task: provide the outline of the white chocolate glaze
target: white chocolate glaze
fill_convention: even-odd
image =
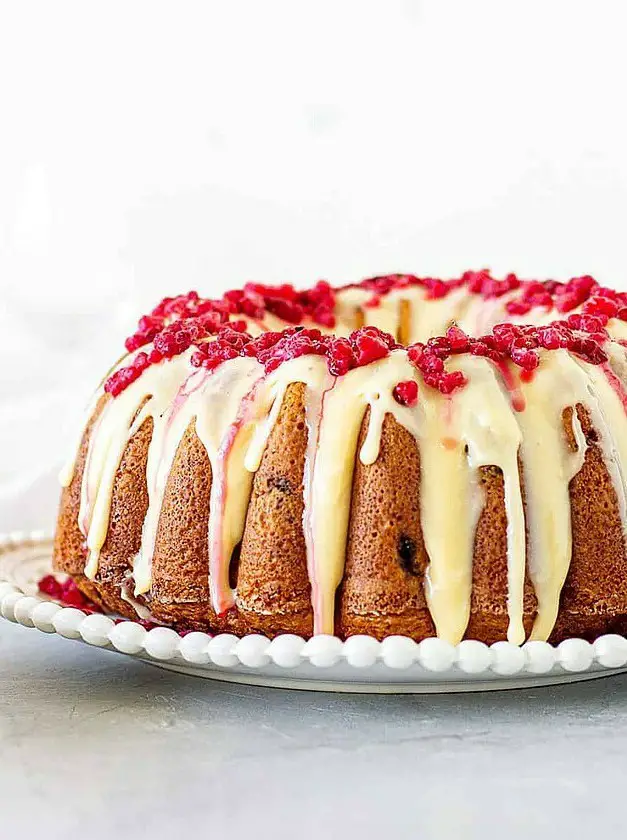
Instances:
[[[179,356],[178,387],[168,409],[158,417],[149,450],[147,472],[149,496],[149,505],[142,534],[142,545],[134,564],[135,596],[149,592],[151,584],[151,566],[163,496],[174,458],[183,435],[192,422],[207,454],[212,470],[210,510],[220,511],[220,516],[210,516],[208,529],[210,581],[213,586],[212,597],[216,610],[220,612],[232,605],[232,598],[228,584],[228,565],[233,549],[241,537],[250,487],[241,459],[241,437],[248,433],[247,397],[263,374],[263,368],[253,359],[237,359],[228,365],[221,365],[213,374],[203,370],[190,371],[189,360]],[[238,492],[228,492],[234,485]]]
[[[537,614],[531,636],[532,640],[547,640],[557,617],[560,594],[570,565],[572,544],[569,486],[572,479],[580,470],[585,456],[586,442],[574,407],[587,397],[585,379],[565,350],[545,354],[531,382],[519,383],[525,402],[525,410],[517,413],[517,420],[521,430],[521,458],[523,465],[529,538],[528,543],[528,569],[537,599]],[[562,419],[565,409],[572,408],[572,425],[578,451],[572,453],[567,445]]]
[[[525,526],[517,459],[521,440],[521,435],[511,406],[500,384],[497,369],[484,359],[469,356],[457,358],[450,368],[461,370],[474,385],[461,389],[451,400],[451,437],[455,444],[449,443],[449,453],[456,453],[454,487],[464,485],[466,501],[449,514],[449,522],[462,522],[462,528],[442,528],[449,541],[458,539],[458,534],[463,534],[463,543],[450,548],[450,562],[454,564],[456,549],[462,554],[464,573],[464,586],[468,588],[467,600],[469,605],[475,530],[479,505],[470,503],[468,496],[478,480],[477,470],[481,467],[497,466],[503,475],[505,509],[507,518],[507,533],[509,641],[519,644],[525,639],[522,621],[522,601],[525,571]],[[456,641],[461,640],[465,627],[457,627]]]
[[[617,376],[613,376],[611,382],[607,371],[601,366],[591,365],[580,360],[575,360],[587,377],[589,396],[588,401],[584,404],[590,412],[593,425],[599,436],[599,445],[616,493],[623,529],[623,535],[627,535],[627,491],[626,487],[627,455],[627,414],[621,397],[618,392],[619,387],[624,392],[624,387]]]
[[[373,463],[377,456],[383,420],[387,412],[400,419],[403,424],[412,424],[411,413],[397,404],[392,395],[393,388],[400,379],[413,378],[414,371],[408,362],[404,351],[394,351],[387,358],[351,371],[320,392],[319,407],[308,422],[309,440],[304,483],[304,527],[308,556],[314,614],[314,632],[333,633],[335,592],[343,575],[356,449],[363,418],[369,404],[371,409],[368,431],[359,455],[363,463]]]

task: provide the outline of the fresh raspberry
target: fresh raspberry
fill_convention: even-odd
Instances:
[[[470,344],[470,340],[464,331],[455,324],[446,331],[446,338],[453,352],[458,353],[465,353]]]
[[[38,584],[38,589],[43,593],[48,595],[56,600],[60,599],[62,592],[62,587],[60,582],[52,575],[47,575],[40,580]]]
[[[79,609],[83,609],[88,604],[87,600],[81,592],[77,589],[76,589],[63,594],[62,600],[65,605]]]
[[[455,390],[464,386],[467,384],[467,380],[464,374],[459,370],[444,374],[441,378],[438,387],[443,394],[447,395],[451,393]]]
[[[512,361],[527,371],[533,370],[539,365],[539,357],[535,351],[522,347],[512,347],[511,354]]]
[[[38,582],[38,590],[64,605],[78,608],[90,613],[102,612],[100,607],[89,600],[78,588],[75,582],[71,577],[62,583],[53,575],[47,575]]]
[[[532,308],[531,302],[520,300],[516,300],[510,301],[506,304],[506,310],[510,315],[521,316],[528,314]]]
[[[434,279],[429,278],[427,284],[427,299],[439,299],[444,297],[451,291],[451,286],[442,280]]]
[[[382,336],[367,333],[365,331],[358,331],[351,336],[354,346],[356,359],[355,366],[362,366],[386,357],[389,353],[389,349],[386,342]]]
[[[410,407],[416,404],[418,400],[418,384],[413,380],[406,380],[398,383],[393,390],[393,397],[398,403],[404,406]]]
[[[337,338],[329,345],[328,365],[330,373],[335,376],[345,375],[354,365],[354,358],[353,349],[349,340],[344,338]]]

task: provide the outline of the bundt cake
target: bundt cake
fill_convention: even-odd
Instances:
[[[485,642],[589,638],[627,628],[627,295],[601,286],[588,275],[565,282],[498,279],[481,270],[447,281],[404,275],[379,277],[336,289],[321,281],[309,291],[249,284],[214,301],[192,293],[162,300],[126,342],[127,355],[112,369],[94,397],[75,456],[65,469],[54,553],[55,570],[68,574],[85,596],[107,611],[188,629],[267,634],[405,635],[417,640],[436,635],[454,644],[467,637]]]

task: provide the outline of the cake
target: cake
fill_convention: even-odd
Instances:
[[[53,562],[94,605],[125,617],[211,632],[279,634],[404,635],[417,640],[436,635],[454,644],[466,638],[488,642],[588,638],[625,629],[627,616],[627,297],[583,276],[564,282],[495,278],[486,270],[447,280],[392,274],[335,289],[324,281],[307,290],[249,284],[214,301],[192,293],[162,300],[126,341],[126,355],[113,367],[95,394],[74,456],[64,469]]]

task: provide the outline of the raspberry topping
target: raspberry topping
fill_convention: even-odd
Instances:
[[[330,372],[335,376],[385,357],[399,345],[388,335],[373,327],[365,327],[344,338],[322,335],[319,330],[300,327],[305,318],[330,329],[335,325],[335,292],[327,282],[319,281],[311,290],[299,291],[289,284],[273,287],[248,282],[243,289],[227,292],[220,301],[202,298],[195,292],[163,300],[147,315],[140,319],[136,332],[126,340],[127,351],[137,353],[129,364],[113,373],[105,383],[105,391],[116,397],[150,366],[194,348],[192,365],[212,370],[226,360],[240,356],[252,356],[258,359],[269,373],[285,361],[306,354],[325,355]],[[443,336],[408,347],[409,358],[422,374],[426,383],[447,395],[466,383],[461,371],[448,371],[444,363],[449,356],[463,353],[484,356],[495,362],[510,360],[522,369],[522,376],[529,378],[539,363],[538,350],[565,348],[594,364],[601,364],[607,359],[601,347],[607,339],[606,325],[611,317],[627,320],[627,295],[601,286],[588,274],[565,282],[520,280],[514,273],[497,280],[486,270],[465,272],[460,278],[444,280],[401,273],[369,278],[356,285],[373,293],[366,306],[379,306],[381,299],[395,289],[417,286],[426,289],[426,297],[441,298],[459,286],[487,299],[510,295],[505,307],[511,316],[523,316],[535,307],[554,308],[568,316],[543,328],[502,323],[489,335],[472,339],[455,325]],[[246,322],[236,316],[262,320],[267,312],[294,326],[280,333],[268,332],[254,339],[246,332]],[[411,405],[412,383],[399,383],[393,395],[402,404]],[[152,342],[151,350],[135,352]]]
[[[75,582],[71,577],[62,583],[53,575],[45,575],[38,583],[39,591],[65,606],[77,608],[88,614],[102,613],[102,609],[96,604],[88,599],[78,588]],[[149,630],[160,625],[138,617],[134,621]],[[125,618],[113,618],[116,624],[127,621]],[[185,635],[186,631],[177,630],[181,635]]]
[[[521,378],[528,382],[540,362],[538,351],[563,348],[592,364],[604,364],[608,359],[601,346],[609,337],[603,328],[599,329],[598,319],[575,315],[567,321],[557,321],[547,327],[521,326],[508,323],[495,326],[491,334],[476,338],[469,337],[457,326],[450,327],[445,336],[430,339],[424,344],[419,342],[408,347],[408,358],[422,373],[425,383],[448,395],[466,383],[466,378],[461,371],[447,372],[444,362],[451,356],[466,353],[487,358],[499,365],[510,360],[522,369]],[[594,331],[588,333],[589,327]]]
[[[613,316],[627,321],[627,293],[620,293],[605,287],[601,287],[589,274],[579,277],[575,277],[564,283],[548,280],[543,282],[535,281],[520,281],[520,294],[506,304],[506,309],[509,314],[522,317],[536,307],[555,308],[558,313],[564,314],[580,307],[583,314],[606,316],[606,321]]]
[[[203,299],[194,291],[172,298],[165,298],[147,315],[140,319],[136,332],[125,341],[127,352],[133,352],[152,341],[156,342],[161,333],[177,323],[187,322],[186,330],[193,329],[192,322],[207,334],[215,334],[219,328],[230,320],[230,316],[240,314],[255,319],[261,319],[267,311],[289,323],[298,324],[308,317],[321,326],[332,328],[335,324],[334,308],[335,298],[332,288],[326,281],[319,281],[311,290],[298,291],[288,284],[275,287],[249,283],[241,290],[228,291],[221,300]],[[164,355],[169,356],[181,351],[176,348],[178,330],[170,330],[163,342],[168,350]],[[181,343],[185,340],[183,336],[178,336]]]
[[[463,284],[472,292],[481,295],[485,298],[494,298],[499,297],[511,291],[520,287],[521,282],[515,274],[511,273],[506,276],[503,280],[499,280],[492,277],[489,271],[484,269],[480,271],[468,271],[463,274],[461,279]]]
[[[392,290],[414,286],[424,287],[427,299],[435,299],[445,297],[450,291],[464,284],[464,277],[447,280],[426,277],[420,278],[414,275],[404,274],[391,274],[366,279],[357,284],[352,285],[374,292],[372,296],[366,303],[366,307],[375,307],[379,305],[382,298]]]
[[[151,342],[170,324],[188,319],[200,320],[204,328],[214,333],[219,329],[220,325],[228,321],[231,310],[227,302],[200,298],[197,292],[192,292],[172,298],[164,298],[152,311],[149,315],[144,316],[139,320],[136,332],[126,340],[125,345],[128,352],[132,352]]]
[[[579,307],[585,312],[596,314],[600,311],[607,315],[627,320],[627,293],[620,293],[602,286],[589,275],[572,278],[566,282],[525,280],[511,272],[501,279],[493,277],[489,270],[483,269],[478,271],[466,271],[460,277],[446,280],[429,277],[420,278],[410,274],[394,274],[368,278],[352,286],[372,291],[372,296],[365,304],[368,308],[378,306],[384,296],[394,290],[414,286],[420,286],[426,289],[426,298],[443,298],[456,288],[463,286],[470,292],[486,299],[498,298],[511,293],[517,293],[504,307],[511,316],[523,316],[536,307],[554,308],[560,313],[567,313]]]
[[[306,355],[325,356],[330,374],[337,376],[343,375],[353,368],[360,367],[387,356],[391,350],[399,347],[392,337],[374,327],[365,327],[353,332],[347,339],[324,335],[319,330],[296,327],[286,329],[282,333],[267,332],[254,339],[246,333],[239,333],[227,328],[223,329],[213,341],[202,344],[191,357],[192,366],[213,370],[224,361],[238,357],[254,357],[263,365],[266,373],[272,372],[284,362]]]
[[[38,590],[57,601],[67,606],[78,608],[88,613],[98,613],[102,611],[99,606],[92,602],[80,591],[72,578],[69,578],[62,583],[53,575],[47,575],[40,580],[38,584]]]
[[[124,391],[129,385],[140,377],[143,372],[150,364],[148,355],[143,351],[137,354],[129,365],[118,370],[111,375],[105,383],[104,388],[105,391],[115,397]]]
[[[274,287],[251,283],[246,284],[243,289],[228,292],[223,296],[234,314],[243,314],[256,319],[261,319],[266,311],[289,323],[300,324],[307,316],[317,324],[331,328],[335,326],[334,306],[335,302],[334,292],[326,281],[319,281],[311,290],[297,291],[292,285],[286,284]]]

